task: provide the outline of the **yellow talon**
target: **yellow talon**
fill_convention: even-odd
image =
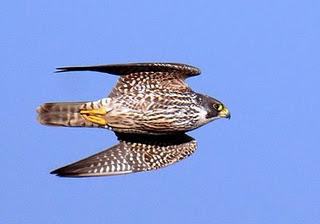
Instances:
[[[108,112],[104,109],[106,108],[99,108],[99,109],[83,110],[80,111],[80,114],[93,115],[104,115]]]
[[[104,116],[108,112],[104,109],[106,108],[98,108],[100,109],[85,110],[81,110],[80,113],[83,117],[85,119],[93,123],[94,123],[105,126],[106,124],[107,126],[107,122]]]

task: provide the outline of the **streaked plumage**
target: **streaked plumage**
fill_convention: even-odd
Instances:
[[[84,159],[56,170],[50,173],[65,176],[76,176],[80,177],[99,176],[103,176],[125,174],[134,172],[147,171],[164,167],[179,161],[192,154],[196,148],[196,143],[194,139],[184,134],[167,136],[138,135],[126,134],[118,134],[119,143],[108,149],[97,154]]]
[[[199,69],[188,65],[172,63],[138,63],[134,64],[105,65],[97,66],[71,67],[58,68],[58,72],[81,71],[95,71],[108,73],[120,76],[119,80],[107,98],[91,102],[57,103],[46,103],[38,108],[40,123],[48,125],[79,127],[96,127],[112,129],[117,134],[123,133],[119,144],[99,154],[53,172],[63,176],[92,176],[111,175],[155,169],[172,163],[166,162],[156,165],[144,166],[145,161],[138,160],[142,163],[135,167],[120,155],[129,155],[138,159],[141,155],[134,153],[138,150],[161,159],[163,155],[169,155],[173,162],[183,158],[178,152],[184,152],[186,145],[193,147],[192,153],[195,149],[193,138],[189,143],[179,144],[175,141],[167,141],[167,146],[163,147],[161,142],[171,139],[173,134],[178,139],[187,139],[183,133],[199,127],[219,117],[230,117],[229,113],[222,103],[215,99],[192,91],[185,82],[186,78],[200,74]],[[103,155],[105,156],[103,161],[97,162]],[[139,141],[143,141],[137,145],[133,145]],[[112,162],[114,164],[108,164],[107,160]],[[147,149],[152,149],[152,154]],[[114,160],[111,155],[116,155]],[[101,165],[104,161],[107,165]],[[130,165],[130,169],[124,166]],[[120,170],[115,170],[116,166]],[[152,160],[156,164],[156,160]]]

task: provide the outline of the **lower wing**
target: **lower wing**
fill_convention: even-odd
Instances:
[[[119,143],[106,150],[89,157],[66,166],[50,172],[59,176],[74,177],[82,177],[105,176],[125,174],[152,170],[164,167],[179,161],[191,155],[196,149],[196,140],[185,134],[162,136],[138,135],[126,134],[118,134]]]

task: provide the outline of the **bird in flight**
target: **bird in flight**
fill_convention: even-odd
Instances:
[[[219,118],[230,118],[230,113],[223,103],[211,97],[193,91],[184,80],[190,77],[200,75],[200,69],[189,65],[176,63],[131,63],[129,64],[121,64],[88,66],[66,67],[57,68],[57,73],[63,72],[92,71],[112,74],[119,76],[117,83],[108,96],[97,101],[83,102],[68,102],[46,103],[37,108],[39,122],[45,125],[75,127],[89,127],[104,128],[114,131],[118,139],[119,143],[104,151],[53,171],[51,173],[60,176],[77,177],[107,176],[154,170],[175,163],[191,155],[196,149],[196,141],[185,133]]]

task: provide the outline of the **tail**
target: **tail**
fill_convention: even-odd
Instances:
[[[87,120],[80,114],[80,110],[88,104],[88,102],[63,102],[61,103],[46,103],[42,105],[37,108],[38,120],[41,124],[46,125],[58,126],[79,127],[99,127],[99,125],[93,123]]]

